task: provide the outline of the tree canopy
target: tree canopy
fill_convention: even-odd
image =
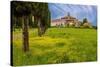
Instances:
[[[40,22],[47,25],[46,26],[50,26],[50,12],[48,8],[48,4],[47,3],[41,3],[41,2],[23,2],[23,1],[12,1],[11,9],[12,8],[12,15],[13,15],[13,18],[17,18],[18,19],[18,17],[24,16],[23,15],[30,15],[30,17],[29,18],[32,18],[32,16],[36,17],[37,19],[36,18],[34,22],[31,21],[33,19],[29,19],[29,22],[31,27],[35,26],[34,27],[37,27],[37,20],[38,18],[41,18],[42,20],[40,20],[45,22]],[[20,23],[17,22],[16,24],[16,26],[19,26],[19,24],[22,23],[20,22]],[[17,21],[17,20],[16,20]],[[13,22],[14,23],[14,22]],[[34,24],[34,25],[33,25]]]

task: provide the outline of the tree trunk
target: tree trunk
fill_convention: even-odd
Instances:
[[[34,27],[37,28],[38,20],[36,16],[34,16]]]
[[[13,28],[12,26],[13,30],[14,31],[15,31],[16,25],[16,17],[14,16],[12,16],[12,22],[13,26],[12,24]]]
[[[23,48],[24,52],[30,51],[29,50],[29,36],[28,29],[28,25],[29,19],[28,21],[28,16],[23,16],[22,19],[23,25],[23,29],[22,27],[23,31]]]
[[[42,23],[44,22],[40,20],[42,19],[38,18],[38,36],[40,36],[40,37],[45,33],[46,29],[46,26]]]
[[[42,37],[40,36],[42,36],[42,32],[40,31],[42,31],[41,26],[41,21],[39,17],[38,20],[38,36]]]

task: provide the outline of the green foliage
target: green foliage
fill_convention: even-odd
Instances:
[[[22,22],[17,18],[24,16],[22,15],[27,15],[28,16],[29,14],[28,20],[29,18],[29,26],[33,28],[33,27],[37,27],[37,25],[38,21],[36,20],[41,19],[41,24],[45,26],[44,27],[48,28],[49,26],[50,28],[50,22],[51,18],[50,20],[51,16],[50,18],[50,12],[48,8],[48,4],[46,3],[37,2],[33,3],[35,2],[29,2],[17,1],[13,1],[11,2],[11,6],[12,20],[13,18],[12,22],[12,26],[16,26],[13,28],[20,27],[22,26]],[[32,16],[36,17],[35,18],[35,20],[36,21],[32,22]]]
[[[87,18],[84,18],[82,23],[81,24],[80,28],[93,28],[93,27],[90,22],[89,22]]]
[[[93,26],[94,29],[97,29],[97,26]]]
[[[37,29],[29,29],[29,36],[30,50],[29,52],[25,54],[22,50],[22,45],[23,47],[22,42],[22,31],[17,30],[14,32],[13,33],[13,64],[16,65],[28,65],[45,64],[50,64],[61,63],[78,62],[79,62],[96,61],[97,59],[97,31],[94,29],[82,29],[78,28],[80,29],[72,28],[49,28],[45,34],[44,33],[43,37],[38,37],[37,33]]]
[[[87,18],[84,18],[83,20],[83,24],[88,22]]]
[[[19,16],[28,15],[31,13],[32,9],[32,7],[30,3],[29,2],[25,2],[19,1],[21,2],[17,1],[13,1],[12,0],[11,5],[12,14],[19,17]]]

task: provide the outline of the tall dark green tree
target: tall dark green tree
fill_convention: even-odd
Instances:
[[[33,25],[32,20],[32,18],[31,20],[32,16],[34,16],[35,22],[33,22],[37,25],[35,26],[38,27],[38,35],[41,36],[42,36],[50,25],[50,13],[48,8],[48,4],[46,3],[41,3],[37,2],[39,3],[35,2],[37,3],[28,2],[16,1],[12,1],[12,6],[11,4],[12,11],[12,15],[13,17],[12,18],[16,17],[14,18],[18,19],[19,17],[20,21],[21,22],[17,21],[16,23],[16,19],[14,22],[14,19],[12,23],[14,27],[14,25],[17,26],[17,25],[21,27],[22,25],[23,37],[23,45],[24,47],[23,48],[25,52],[29,51],[29,38],[28,33],[29,35],[28,30],[28,25],[32,26]]]
[[[83,20],[83,24],[88,22],[87,18],[84,18]]]
[[[37,24],[38,30],[38,35],[41,36],[44,34],[49,25],[47,24],[50,24],[50,15],[49,17],[50,13],[48,8],[48,4],[46,3],[35,3],[31,4],[35,7],[33,7],[33,13],[35,20],[35,24]]]
[[[30,51],[29,50],[29,40],[28,37],[29,39],[28,32],[28,25],[29,19],[28,18],[31,13],[32,8],[31,10],[31,4],[30,4],[27,2],[21,2],[13,1],[11,7],[12,5],[12,14],[16,17],[20,17],[21,19],[21,21],[23,25],[22,24],[23,36],[23,48],[24,52]]]

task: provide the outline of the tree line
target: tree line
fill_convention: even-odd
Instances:
[[[12,25],[11,31],[12,33],[15,29],[16,28],[22,28],[23,34],[23,47],[24,45],[23,49],[25,52],[29,51],[29,35],[28,28],[31,27],[33,28],[36,27],[38,28],[38,36],[40,36],[40,37],[44,34],[48,27],[50,27],[50,12],[48,7],[48,3],[34,2],[35,3],[31,2],[16,1],[12,1],[11,4],[11,27]],[[34,23],[32,20],[32,16],[34,16]]]

